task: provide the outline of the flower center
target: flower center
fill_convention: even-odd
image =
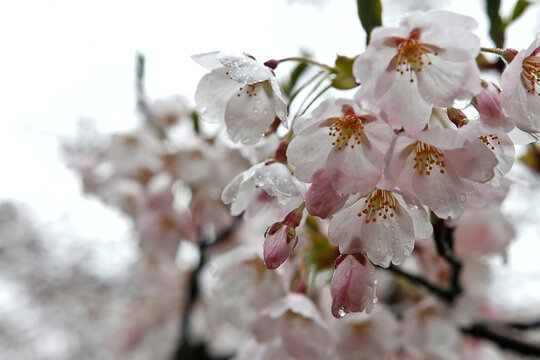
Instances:
[[[524,86],[528,93],[535,93],[540,96],[540,56],[537,56],[540,51],[540,48],[537,48],[532,54],[523,61],[522,66],[521,79]]]
[[[424,174],[429,176],[433,170],[433,166],[437,166],[441,174],[445,173],[444,166],[445,168],[444,154],[440,150],[433,146],[420,142],[416,142],[414,152],[415,150],[415,157],[413,158],[414,164],[413,168],[417,170],[420,175]]]
[[[397,54],[394,58],[395,64],[395,70],[403,76],[406,72],[410,77],[410,83],[414,82],[412,75],[413,71],[416,73],[421,72],[425,65],[433,65],[430,59],[431,55],[438,56],[438,48],[432,45],[426,44],[420,41],[420,34],[419,30],[413,30],[408,38],[399,38],[395,40],[395,44],[397,47]]]
[[[332,119],[332,123],[329,127],[329,136],[333,137],[332,145],[337,146],[337,150],[341,150],[345,147],[351,146],[349,148],[354,149],[356,145],[360,145],[364,127],[363,123],[366,119],[363,117],[356,114],[351,106],[343,106],[343,114],[341,117]]]
[[[393,196],[391,191],[385,190],[375,189],[366,197],[363,210],[356,215],[359,217],[365,216],[365,222],[368,223],[377,221],[377,218],[381,218],[385,220],[389,217],[394,217],[396,209],[396,205],[397,201]]]
[[[252,97],[257,96],[257,91],[256,93],[259,84],[262,84],[260,83],[256,83],[252,84],[249,84],[245,85],[242,87],[240,87],[238,92],[235,96],[240,97],[243,91],[248,97]],[[244,90],[245,88],[245,92]]]
[[[481,136],[478,138],[487,146],[492,150],[495,150],[494,144],[500,145],[501,143],[498,136],[493,134],[489,134],[491,135]]]

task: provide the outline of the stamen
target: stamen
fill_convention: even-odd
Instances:
[[[332,119],[333,121],[329,128],[329,136],[332,137],[332,145],[337,146],[337,150],[342,150],[345,146],[354,149],[356,145],[360,145],[363,133],[365,117],[360,116],[355,113],[352,107],[348,106],[344,106],[342,110],[343,114],[341,117]]]
[[[365,223],[376,222],[378,218],[385,220],[389,217],[394,217],[396,209],[397,200],[393,196],[391,191],[386,190],[374,189],[366,198],[364,202],[364,206],[362,210],[356,215],[359,217],[365,216]]]
[[[523,85],[528,93],[536,94],[540,96],[540,56],[537,55],[540,51],[540,48],[537,48],[529,57],[525,58],[522,64],[521,80]]]
[[[402,38],[395,40],[395,44],[397,47],[397,53],[394,59],[396,66],[395,70],[402,75],[408,72],[409,80],[412,84],[414,82],[413,71],[416,73],[421,72],[425,64],[432,65],[430,58],[432,56],[438,56],[438,48],[432,45],[426,44],[420,41],[420,34],[419,30],[413,30],[408,38]]]
[[[424,174],[429,176],[433,170],[434,166],[438,167],[441,174],[445,174],[445,167],[444,154],[437,148],[433,146],[420,142],[416,142],[414,152],[415,150],[415,156],[413,159],[414,162],[413,169],[417,169],[419,175],[423,175]]]
[[[498,136],[493,134],[489,134],[491,135],[481,136],[478,138],[487,146],[492,150],[495,150],[494,144],[500,145],[501,143]]]

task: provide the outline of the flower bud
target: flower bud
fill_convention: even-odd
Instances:
[[[333,215],[343,207],[348,197],[346,196],[342,196],[336,191],[332,185],[329,177],[325,170],[320,170],[314,174],[314,178],[313,182],[305,194],[306,207],[311,215],[317,216],[323,219],[325,219]]]
[[[336,261],[334,273],[331,282],[331,293],[333,298],[332,309],[332,313],[336,318],[340,318],[349,312],[361,312],[365,310],[368,314],[373,310],[374,304],[376,284],[374,269],[373,265],[367,259],[363,254],[348,254],[344,255],[340,255]]]
[[[277,222],[268,229],[265,234],[265,239],[263,248],[264,254],[264,260],[268,269],[276,269],[287,259],[292,252],[297,238],[296,232],[294,228],[279,222]]]

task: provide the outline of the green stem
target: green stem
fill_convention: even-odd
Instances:
[[[278,64],[284,62],[290,61],[294,61],[301,62],[313,65],[318,66],[327,70],[331,72],[335,72],[335,70],[331,67],[325,64],[323,64],[312,59],[304,57],[287,57],[276,61]]]
[[[507,54],[506,54],[505,50],[501,49],[493,48],[480,47],[481,51],[498,55],[504,58],[505,58]]]
[[[328,74],[325,70],[321,70],[317,74],[313,76],[292,93],[289,99],[289,103],[287,107],[288,111],[290,107],[291,106],[292,102],[301,91],[305,89],[305,88],[319,77],[324,74]]]
[[[311,106],[314,102],[328,90],[331,88],[332,88],[332,84],[329,84],[318,93],[317,94],[302,111],[297,114],[297,117],[302,116]]]

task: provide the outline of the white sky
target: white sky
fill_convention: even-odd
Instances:
[[[296,55],[301,47],[313,50],[318,60],[331,62],[336,54],[355,55],[363,50],[364,34],[357,19],[355,0],[331,0],[323,7],[291,4],[285,0],[110,1],[27,1],[1,1],[0,11],[0,199],[15,199],[30,205],[41,224],[53,227],[56,231],[105,244],[125,236],[129,229],[120,217],[94,200],[84,199],[79,195],[79,181],[60,163],[58,150],[59,138],[74,134],[77,121],[82,116],[96,119],[100,131],[107,132],[131,127],[136,123],[134,113],[134,72],[135,52],[140,51],[146,55],[147,91],[152,98],[181,94],[192,97],[198,81],[206,71],[189,58],[194,54],[217,50],[229,50],[249,53],[262,60]],[[406,7],[413,6],[422,9],[437,6],[474,16],[480,24],[478,34],[482,37],[484,46],[492,46],[488,39],[482,0],[427,1],[394,1],[396,5],[388,5],[383,17],[386,24],[394,26]],[[526,13],[518,24],[509,28],[508,45],[520,49],[528,46],[540,28],[540,4]],[[509,10],[514,1],[505,1],[505,8]],[[114,261],[103,255],[100,261]]]

